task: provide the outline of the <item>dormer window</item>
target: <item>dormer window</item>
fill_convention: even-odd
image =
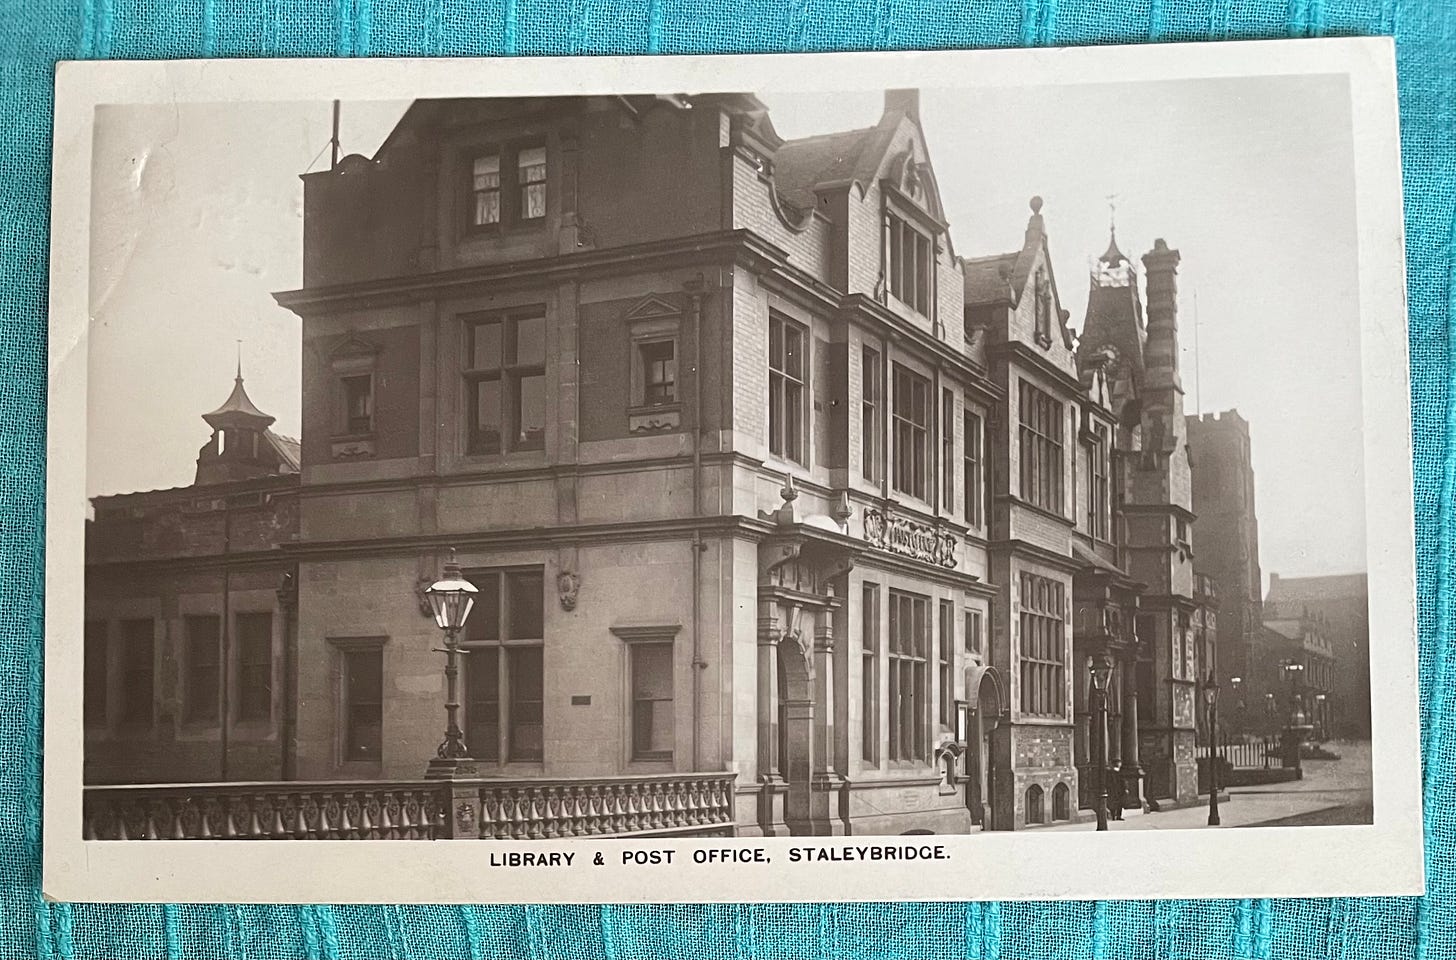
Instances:
[[[934,262],[931,238],[900,217],[891,214],[887,216],[889,257],[888,272],[888,285],[890,294],[906,306],[925,316],[930,316],[931,279]]]

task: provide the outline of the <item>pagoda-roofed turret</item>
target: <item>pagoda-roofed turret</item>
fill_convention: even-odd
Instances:
[[[260,410],[248,396],[239,364],[232,390],[222,406],[201,416],[213,430],[212,435],[199,451],[195,480],[196,484],[211,484],[299,472],[297,442],[278,436],[270,429],[276,418]]]
[[[252,401],[246,392],[239,362],[232,391],[224,403],[214,410],[201,416],[215,430],[237,427],[265,430],[273,424],[276,418],[261,411]]]

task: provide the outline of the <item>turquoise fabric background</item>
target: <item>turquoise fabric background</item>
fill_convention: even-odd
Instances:
[[[0,465],[0,827],[0,958],[567,958],[902,958],[906,960],[1028,958],[1366,958],[1456,960],[1456,687],[1452,681],[1452,497],[1449,335],[1452,312],[1453,201],[1456,197],[1456,4],[1451,0],[1104,0],[557,0],[312,0],[0,0]],[[972,47],[1394,33],[1399,56],[1412,350],[1429,895],[1422,899],[1395,899],[740,906],[482,907],[102,906],[45,904],[39,896],[40,755],[46,302],[52,76],[55,60],[113,58],[667,53]]]

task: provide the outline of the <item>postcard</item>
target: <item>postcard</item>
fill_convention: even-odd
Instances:
[[[198,902],[608,902],[1243,897],[1419,894],[1423,888],[1408,357],[1394,55],[1388,38],[1016,51],[557,59],[63,63],[57,73],[47,527],[44,892],[57,900]]]

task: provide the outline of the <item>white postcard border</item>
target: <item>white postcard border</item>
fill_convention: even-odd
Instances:
[[[1423,892],[1411,437],[1402,206],[1393,42],[1386,38],[962,52],[614,58],[506,58],[486,60],[263,60],[64,63],[57,71],[52,228],[47,520],[43,893],[54,900],[160,902],[727,902],[1414,895]],[[972,88],[1302,74],[1348,75],[1354,128],[1370,606],[1374,823],[1366,826],[1096,832],[1019,832],[925,837],[510,841],[310,841],[306,845],[225,841],[82,841],[82,651],[86,416],[92,117],[99,104],[271,100],[378,100],[429,97],[732,90],[874,90],[903,86]],[[949,861],[791,863],[788,848],[864,846],[944,847]],[[554,869],[491,867],[489,853],[574,851],[574,866]],[[771,864],[694,865],[693,850],[760,847]],[[672,866],[621,866],[623,849],[675,849]]]

